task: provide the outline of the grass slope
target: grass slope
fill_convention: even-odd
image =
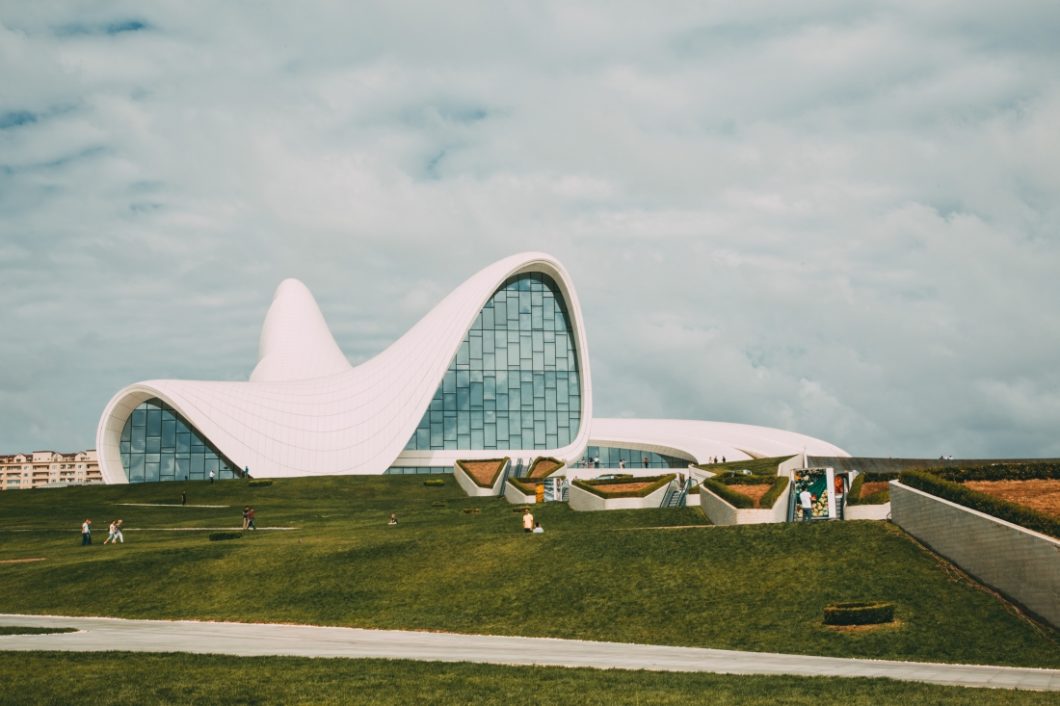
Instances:
[[[871,679],[771,677],[479,665],[396,661],[289,658],[237,658],[207,655],[117,653],[109,654],[11,653],[5,655],[0,674],[8,688],[4,704],[65,706],[72,703],[142,706],[179,703],[270,704],[546,704],[673,704],[706,703],[758,705],[783,704],[813,706],[840,704],[851,706],[961,704],[981,706],[1017,706],[1055,703],[1055,694],[937,686]]]
[[[705,524],[699,509],[577,513],[558,503],[533,508],[547,533],[531,536],[520,531],[520,515],[500,499],[466,499],[449,477],[445,488],[424,487],[422,477],[289,479],[252,489],[243,481],[187,484],[189,502],[230,508],[122,507],[115,502],[176,502],[183,483],[8,492],[0,494],[0,560],[46,556],[46,561],[1,565],[0,584],[6,612],[262,621],[578,638],[828,655],[1060,667],[1056,632],[1041,631],[1009,612],[995,599],[953,575],[894,528],[882,523],[853,522],[657,530],[643,526]],[[864,632],[836,632],[822,626],[822,610],[829,601],[895,600],[900,627]],[[248,533],[237,541],[208,542],[205,531],[180,532],[138,531],[146,527],[236,527],[244,503],[256,506],[258,526],[296,525],[297,531]],[[126,545],[80,547],[79,523],[88,515],[103,529],[112,517],[124,517]],[[385,525],[390,511],[399,514],[399,526]]]

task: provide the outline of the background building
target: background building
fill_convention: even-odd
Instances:
[[[0,456],[0,490],[21,489],[40,487],[90,484],[103,482],[95,449],[76,452],[64,453],[50,451],[39,451]]]

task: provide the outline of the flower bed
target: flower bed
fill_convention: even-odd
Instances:
[[[476,485],[483,488],[492,488],[509,460],[507,457],[498,459],[476,460],[458,460],[457,464]]]
[[[551,457],[538,457],[532,464],[526,477],[533,479],[543,479],[560,469],[565,465],[562,461]]]
[[[623,478],[585,481],[581,480],[574,480],[573,485],[593,494],[605,498],[644,497],[661,487],[671,482],[676,477],[675,473],[666,475],[643,478],[638,478],[634,480]]]

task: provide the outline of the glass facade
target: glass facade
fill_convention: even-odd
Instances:
[[[593,463],[594,467],[607,468],[619,468],[620,461],[624,461],[625,468],[687,468],[691,460],[660,454],[653,452],[630,448],[601,446],[588,446],[579,466],[586,467]],[[646,465],[644,458],[648,460]]]
[[[212,469],[218,479],[234,478],[240,475],[233,464],[228,461],[189,423],[168,405],[155,397],[138,405],[126,422],[121,435],[120,450],[123,466],[130,483],[181,480],[206,480]]]
[[[420,423],[405,448],[409,450],[552,449],[568,445],[580,428],[581,396],[576,340],[566,305],[555,281],[542,273],[529,273],[510,278],[492,296],[469,329]]]
[[[391,466],[383,473],[386,475],[405,475],[446,474],[453,474],[453,469],[451,466],[447,467],[435,466]]]

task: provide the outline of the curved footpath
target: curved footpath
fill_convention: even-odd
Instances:
[[[512,637],[277,624],[145,620],[0,614],[0,625],[78,628],[76,633],[0,636],[0,650],[178,652],[223,654],[243,656],[291,656],[341,658],[377,658],[518,665],[635,669],[663,671],[775,675],[873,677],[958,686],[1060,691],[1060,670],[840,658],[546,638]]]

